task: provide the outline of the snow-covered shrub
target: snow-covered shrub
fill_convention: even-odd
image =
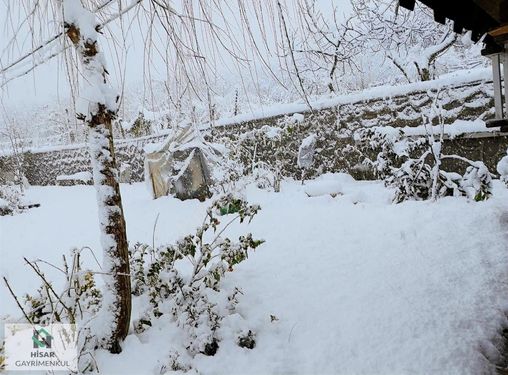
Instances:
[[[52,288],[50,280],[47,280],[42,269],[38,266],[37,262],[27,262],[41,279],[42,283],[34,295],[25,294],[22,298],[27,316],[30,322],[44,325],[54,322],[73,324],[89,319],[98,312],[101,305],[102,294],[96,285],[93,271],[82,268],[80,256],[81,251],[75,248],[72,252],[72,257],[71,262],[68,262],[67,257],[63,256],[63,265],[62,269],[64,273],[66,281],[66,285],[63,293],[59,293]]]
[[[419,163],[414,160],[405,161],[400,168],[394,170],[393,175],[384,180],[387,186],[395,188],[394,202],[399,203],[409,199],[414,199],[425,200],[429,198],[432,184],[431,179],[431,168],[426,164]]]
[[[358,128],[353,134],[353,138],[355,141],[355,145],[351,147],[350,153],[351,152],[355,151],[363,156],[362,164],[371,168],[375,173],[376,177],[383,178],[391,174],[391,168],[398,158],[398,156],[394,151],[394,139],[391,138],[386,134],[377,131],[377,128]],[[400,139],[400,134],[399,132],[396,139]],[[374,159],[373,155],[377,155]]]
[[[282,179],[282,169],[285,161],[281,154],[282,150],[280,146],[280,136],[284,129],[272,127],[264,127],[260,129],[256,129],[243,133],[238,136],[230,137],[226,135],[221,136],[217,141],[223,144],[227,150],[222,161],[219,163],[220,167],[216,171],[217,177],[214,176],[214,183],[219,193],[224,194],[232,193],[240,195],[248,184],[255,183],[259,188],[266,189],[270,189],[276,192],[280,190],[280,183]],[[270,148],[273,152],[273,157],[267,159],[260,156],[265,152],[266,148]]]
[[[506,155],[507,156],[502,157],[500,161],[498,162],[497,167],[496,169],[500,176],[501,181],[503,181],[508,187],[508,155]],[[508,150],[507,149],[507,154],[508,154]]]
[[[246,165],[241,159],[241,155],[245,156],[248,152],[244,147],[229,139],[223,137],[224,150],[220,156],[213,171],[211,189],[213,193],[224,195],[242,195],[247,185],[254,183],[261,189],[270,189],[276,192],[280,191],[280,182],[282,178],[278,164],[274,166],[265,162],[260,160],[256,160],[255,155]]]
[[[188,358],[184,356],[177,351],[171,350],[168,355],[165,363],[161,366],[160,370],[160,374],[173,373],[171,372],[182,373],[186,373],[192,370],[192,366]]]
[[[0,216],[11,215],[22,211],[21,202],[22,197],[22,193],[19,187],[15,185],[0,185]]]
[[[236,265],[247,259],[249,251],[256,249],[263,241],[254,239],[250,233],[239,237],[237,241],[221,237],[228,226],[235,221],[250,221],[259,210],[258,206],[249,205],[244,201],[226,195],[218,200],[208,209],[206,218],[195,234],[188,235],[172,245],[161,246],[155,249],[148,245],[138,243],[131,248],[130,254],[134,296],[147,296],[150,304],[149,308],[134,322],[136,332],[141,332],[151,326],[157,318],[166,316],[182,330],[188,355],[192,356],[198,353],[214,356],[221,338],[219,332],[222,321],[228,316],[234,314],[240,291],[237,287],[228,292],[221,289],[221,281],[225,274],[232,271]],[[179,354],[172,353],[168,366],[173,369],[186,366],[177,361]],[[238,344],[253,346],[242,333],[238,332]],[[190,261],[192,268],[191,274],[181,272]],[[222,227],[219,218],[228,219]],[[254,341],[254,335],[251,331],[250,338]]]
[[[212,183],[211,189],[213,193],[222,194],[239,194],[245,188],[245,181],[243,181],[244,171],[244,167],[235,156],[234,158],[236,146],[230,139],[222,139],[223,145],[223,149],[220,155],[219,154],[211,175]]]
[[[393,174],[385,179],[386,185],[395,189],[393,201],[397,204],[407,200],[427,200],[431,198],[434,185],[436,197],[452,196],[459,195],[461,192],[459,183],[453,174],[442,171],[438,171],[437,180],[434,180],[434,174],[433,167],[427,163],[422,159],[409,159],[403,163],[401,167],[392,169]]]
[[[98,336],[100,328],[94,326],[98,321],[99,327],[101,319],[97,319],[102,303],[102,294],[96,283],[94,271],[82,267],[82,251],[89,248],[79,249],[72,249],[70,257],[63,256],[63,266],[50,265],[61,271],[65,280],[63,288],[56,290],[52,281],[47,278],[39,263],[44,261],[31,261],[25,258],[24,260],[41,280],[41,285],[34,294],[24,294],[19,298],[14,296],[20,307],[27,323],[45,325],[53,323],[76,324],[77,329],[76,338],[78,351],[78,367],[81,372],[95,369],[93,353],[99,345]]]
[[[129,122],[122,121],[121,124],[122,129],[128,132],[131,136],[136,137],[146,136],[153,133],[152,125],[152,121],[145,118],[144,112],[140,111],[138,114],[138,116]]]
[[[391,175],[385,179],[386,185],[395,188],[394,202],[398,203],[408,200],[421,200],[434,199],[446,196],[465,196],[476,201],[482,201],[488,199],[492,194],[492,176],[485,165],[479,161],[472,162],[465,159],[463,160],[470,163],[463,176],[456,173],[452,173],[444,171],[436,167],[436,163],[429,164],[424,157],[419,159],[409,159],[403,163],[400,168],[394,168]],[[450,158],[453,156],[443,155],[442,159]]]
[[[492,176],[488,169],[483,162],[477,161],[474,162],[467,168],[465,173],[461,180],[460,185],[461,191],[463,191],[466,196],[477,201],[482,201],[488,199],[492,194]]]
[[[422,137],[418,138],[410,138],[406,137],[402,129],[390,127],[373,127],[371,128],[360,128],[355,130],[353,134],[353,138],[355,142],[354,148],[356,153],[360,154],[362,158],[362,163],[373,170],[377,178],[384,179],[393,175],[393,168],[399,166],[413,154],[426,145],[426,139]]]
[[[394,202],[398,203],[408,200],[420,200],[435,199],[445,196],[466,196],[477,201],[488,199],[492,193],[491,174],[483,162],[470,160],[456,155],[447,155],[442,153],[442,141],[435,139],[432,134],[416,137],[407,137],[403,130],[389,127],[358,129],[354,135],[356,143],[355,147],[364,157],[364,163],[375,170],[377,177],[383,179],[386,185],[395,189]],[[447,159],[459,160],[469,165],[463,176],[442,170],[441,163]]]
[[[262,161],[257,161],[253,168],[251,177],[255,182],[258,188],[272,191],[276,192],[280,192],[281,182],[283,177],[280,169],[277,164],[275,168]]]

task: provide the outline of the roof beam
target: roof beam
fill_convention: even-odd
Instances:
[[[409,10],[413,11],[415,6],[415,0],[399,0],[399,5]]]
[[[489,15],[494,19],[501,24],[508,23],[508,0],[473,0],[473,2],[483,9]]]

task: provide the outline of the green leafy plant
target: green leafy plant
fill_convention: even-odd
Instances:
[[[219,346],[220,338],[217,333],[225,316],[234,313],[240,291],[237,287],[220,302],[216,302],[225,294],[221,288],[221,282],[227,272],[232,272],[235,266],[247,259],[249,253],[265,241],[254,239],[250,233],[233,240],[223,236],[227,228],[235,221],[250,222],[260,209],[258,205],[249,205],[243,200],[236,198],[231,195],[227,195],[214,202],[208,210],[204,221],[194,234],[187,235],[174,244],[160,246],[156,249],[146,244],[136,244],[130,249],[131,268],[134,296],[148,295],[150,307],[135,323],[136,332],[142,332],[152,325],[155,319],[168,315],[184,332],[187,339],[185,346],[190,355],[201,353],[208,355],[214,355]],[[192,264],[191,274],[181,272],[183,262]],[[173,368],[177,357],[173,355],[169,367]],[[222,219],[228,219],[222,224]]]

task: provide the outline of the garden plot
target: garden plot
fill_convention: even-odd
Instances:
[[[262,209],[249,226],[236,224],[230,227],[229,236],[235,237],[247,231],[266,242],[224,279],[225,287],[239,286],[242,290],[238,310],[256,336],[255,349],[239,348],[231,337],[224,337],[215,356],[196,355],[190,363],[194,371],[203,374],[470,374],[489,373],[492,369],[490,362],[498,360],[499,352],[494,345],[500,328],[507,325],[508,263],[506,224],[508,220],[507,191],[501,184],[496,184],[492,198],[483,202],[473,202],[463,198],[443,198],[435,202],[406,202],[395,205],[391,203],[392,192],[377,182],[359,182],[336,175],[306,186],[300,182],[284,181],[280,193],[269,192],[250,186],[246,192],[247,201],[261,205]],[[41,206],[18,215],[0,217],[1,274],[8,278],[16,293],[32,292],[40,285],[21,258],[41,259],[60,265],[62,255],[74,247],[88,247],[87,266],[98,268],[91,252],[101,261],[95,190],[90,186],[68,187],[32,187],[27,194],[29,199],[40,202]],[[168,196],[153,201],[143,184],[122,185],[129,241],[162,244],[172,242],[193,231],[202,221],[209,202],[181,201]],[[96,360],[102,374],[160,374],[167,370],[167,357],[180,338],[170,322],[161,317],[151,328],[140,334],[131,333],[126,340],[121,354],[114,356],[105,351],[98,351]],[[22,316],[3,284],[0,288],[0,315],[3,321],[12,321]],[[134,299],[133,317],[146,307],[144,300]],[[45,271],[58,287],[58,271],[47,265]]]

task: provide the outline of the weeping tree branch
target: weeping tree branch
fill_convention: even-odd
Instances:
[[[58,33],[52,37],[43,42],[38,46],[27,53],[21,56],[17,59],[10,63],[5,67],[0,70],[0,74],[3,74],[16,65],[22,62],[33,55],[37,52],[47,47],[64,35],[64,31]],[[104,3],[95,8],[93,12],[97,13],[115,0],[106,0]],[[113,20],[108,20],[107,24]]]
[[[300,74],[295,58],[293,50],[293,46],[292,46],[283,10],[280,1],[277,1],[277,4],[285,38],[287,42],[290,56],[292,61],[300,88],[302,92],[302,95],[307,105],[311,111],[313,110],[312,106],[309,101],[303,84],[303,80]]]
[[[68,49],[71,45],[64,45],[59,48],[54,52],[53,52],[34,63],[29,67],[11,77],[4,79],[0,85],[0,89],[12,81],[28,74],[38,67],[59,56]],[[37,52],[45,50],[64,35],[64,32],[60,32],[47,40],[34,49],[17,59],[0,70],[0,76],[4,75],[28,58],[34,56]],[[144,0],[136,0],[130,4],[130,5],[119,12],[106,19],[104,22],[100,23],[96,26],[96,30],[99,31],[109,24],[130,11],[140,4]],[[107,0],[105,3],[95,9],[95,12],[98,12],[115,0]]]

